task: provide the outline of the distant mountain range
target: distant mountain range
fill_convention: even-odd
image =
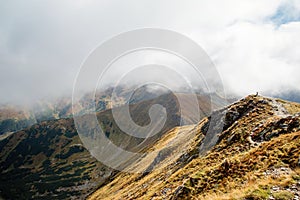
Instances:
[[[43,121],[72,117],[72,97],[62,97],[52,100],[41,100],[31,104],[33,105],[28,106],[4,104],[5,105],[0,105],[0,135],[3,134],[17,131]],[[111,108],[111,96],[112,88],[108,88],[107,90],[96,93],[95,98],[95,103],[92,97],[93,93],[87,93],[83,98],[85,102],[89,104],[91,109],[94,102],[96,106],[96,111],[100,111]],[[125,88],[121,87],[117,90],[121,95],[125,95],[123,93],[129,92]],[[123,104],[122,99],[118,99],[118,104]]]
[[[0,105],[0,135],[7,134],[1,137],[5,137],[11,133],[25,128],[37,123],[44,121],[65,118],[71,118],[73,114],[72,111],[72,97],[62,97],[50,100],[41,100],[29,106],[24,105],[4,104]],[[130,95],[133,87],[118,86],[117,88],[108,88],[103,91],[97,91],[94,96],[94,92],[88,92],[82,97],[82,101],[90,108],[85,112],[93,111],[95,104],[95,111],[97,112],[109,109],[125,104],[134,104],[143,101],[156,98],[163,94],[170,93],[170,91],[163,89],[157,89],[153,90],[150,84],[137,89],[130,98]],[[217,95],[209,94],[204,94],[204,96],[214,96],[215,101],[219,100],[216,105],[224,104],[224,100]],[[120,97],[112,102],[111,98],[114,91]],[[76,109],[81,110],[81,107]],[[229,100],[230,103],[232,100]]]

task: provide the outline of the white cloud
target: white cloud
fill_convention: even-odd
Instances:
[[[300,4],[298,0],[208,0],[180,1],[168,0],[164,1],[158,0],[145,1],[135,0],[130,1],[110,0],[92,1],[94,0],[38,1],[30,0],[22,2],[13,0],[0,3],[0,85],[1,101],[14,100],[21,101],[51,94],[60,94],[71,89],[75,76],[82,62],[93,48],[106,39],[118,33],[137,28],[150,27],[166,28],[186,34],[201,45],[208,53],[216,64],[227,89],[244,94],[251,92],[292,87],[300,88],[298,77],[300,61],[299,53],[300,43],[298,35],[300,35],[300,25],[295,14],[300,12]],[[292,19],[289,15],[282,25],[273,19],[280,12],[287,15],[294,13]]]
[[[265,92],[269,90],[280,89],[285,87],[290,88],[294,87],[299,89],[299,80],[297,76],[300,72],[299,66],[300,62],[298,54],[300,51],[300,38],[296,36],[299,34],[300,23],[296,22],[283,25],[278,28],[272,24],[256,24],[248,22],[239,22],[225,29],[221,34],[222,40],[218,40],[218,44],[213,47],[218,49],[211,56],[215,61],[220,73],[225,81],[225,85],[227,86],[233,91],[240,93],[244,95],[248,93],[258,91]]]

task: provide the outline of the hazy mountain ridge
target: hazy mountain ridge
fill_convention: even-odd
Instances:
[[[45,100],[40,100],[36,102],[31,105],[22,105],[4,104],[0,105],[0,135],[5,133],[18,131],[37,123],[44,121],[65,118],[71,118],[73,114],[72,109],[72,97],[60,97],[53,99]],[[87,93],[83,96],[83,100],[90,105],[90,109],[93,109],[93,104],[95,104],[96,111],[100,111],[105,110],[111,108],[110,101],[112,89],[108,88],[107,90],[102,91],[98,91],[95,96],[95,102],[93,101],[93,97],[92,93]],[[121,94],[127,91],[124,87],[119,87],[118,92]],[[118,103],[120,105],[124,103],[120,98]]]
[[[46,100],[46,99],[38,101],[29,105],[0,104],[0,135],[3,134],[17,131],[43,121],[65,118],[71,118],[73,114],[72,107],[72,97],[60,97],[53,99]],[[165,90],[150,90],[148,86],[144,86],[136,90],[133,95],[128,102],[125,101],[125,97],[128,97],[132,89],[125,86],[119,86],[116,88],[108,88],[102,91],[96,91],[95,96],[93,92],[88,92],[83,95],[82,99],[82,103],[89,106],[87,107],[90,109],[85,112],[93,111],[95,104],[95,111],[97,112],[109,109],[125,104],[134,104],[143,101],[156,98],[161,95],[167,93]],[[114,105],[111,99],[113,91],[121,98],[114,99]],[[81,110],[81,106],[77,108],[74,108],[74,112],[77,112],[77,110]]]
[[[86,113],[95,111],[98,112],[127,104],[136,104],[143,101],[154,99],[164,94],[171,93],[171,92],[164,88],[160,88],[152,85],[146,85],[136,89],[132,94],[132,90],[135,89],[135,86],[119,86],[115,88],[109,87],[102,91],[90,92],[84,93],[81,100],[82,105],[78,105],[72,108],[72,98],[68,96],[51,99],[43,99],[29,105],[0,104],[0,135],[7,133],[4,137],[15,131],[21,130],[34,124],[44,121],[65,118],[70,118],[73,116],[73,112],[77,113],[82,111],[83,105],[85,108],[84,112],[79,114],[85,115]],[[215,100],[214,105],[223,105],[224,100],[217,95],[213,94],[202,94],[201,91],[196,91],[198,96],[213,96]],[[114,91],[118,98],[117,98],[112,101],[112,94]],[[233,100],[229,100],[230,103]]]
[[[34,117],[30,111],[26,109],[23,108],[10,106],[7,105],[5,106],[0,107],[0,135],[18,130],[20,130],[33,124],[37,122],[36,121]]]

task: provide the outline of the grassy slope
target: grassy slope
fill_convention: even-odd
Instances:
[[[106,174],[110,174],[110,171],[90,156],[89,152],[82,146],[71,119],[65,119],[45,122],[35,125],[28,129],[13,134],[6,139],[0,141],[0,184],[1,196],[8,199],[26,199],[37,198],[52,199],[55,197],[60,199],[65,198],[69,198],[72,196],[82,197],[90,192],[102,182]]]
[[[41,122],[26,129],[17,132],[0,141],[0,196],[10,199],[21,199],[38,198],[51,199],[56,198],[63,199],[73,197],[82,198],[97,188],[113,171],[107,168],[90,156],[89,152],[83,147],[75,129],[74,124],[72,119],[61,119]],[[175,126],[179,125],[180,121],[177,103],[176,99],[168,94],[160,97],[135,104],[131,106],[132,115],[137,123],[141,125],[145,125],[149,122],[148,115],[148,111],[150,106],[157,103],[165,106],[170,115],[162,132],[147,141],[151,144],[166,131],[170,130]],[[113,120],[110,109],[98,113],[98,118],[111,141],[118,145],[122,144],[126,148],[131,149],[139,144],[140,140],[130,137],[126,134],[122,133],[118,128]],[[202,97],[202,109],[209,110],[210,104],[206,103],[207,98]]]
[[[192,142],[183,148],[181,157],[164,163],[151,173],[143,174],[133,174],[121,173],[111,182],[105,185],[92,195],[89,199],[213,199],[265,199],[271,196],[294,195],[281,193],[289,192],[283,189],[278,192],[272,190],[273,185],[280,188],[291,187],[299,181],[299,175],[300,132],[300,116],[292,114],[300,112],[299,104],[261,97],[249,96],[228,107],[224,116],[225,125],[221,134],[217,135],[217,144],[204,155],[199,156],[198,150],[202,143],[205,133],[205,128],[211,119],[205,119],[195,127],[190,130],[176,130],[187,137],[192,136]],[[175,128],[156,144],[164,144],[166,139],[171,140],[178,134],[174,134]],[[171,158],[173,154],[169,154],[166,159]]]

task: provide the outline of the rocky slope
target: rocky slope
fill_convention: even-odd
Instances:
[[[300,195],[300,104],[275,99],[252,95],[220,110],[213,112],[211,116],[202,120],[199,124],[173,128],[169,131],[147,151],[158,151],[154,154],[150,154],[130,167],[143,169],[145,173],[127,173],[121,172],[115,175],[112,181],[104,183],[89,199],[299,199]],[[173,149],[167,149],[162,148],[169,143],[176,143]]]

